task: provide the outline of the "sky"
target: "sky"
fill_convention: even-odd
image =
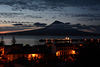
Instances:
[[[5,30],[4,31],[7,31],[6,27],[13,27],[12,23],[13,24],[18,23],[22,23],[30,25],[32,25],[37,22],[44,23],[48,24],[48,25],[55,21],[56,20],[66,23],[66,22],[70,22],[72,24],[76,24],[78,23],[88,25],[100,25],[100,0],[0,0],[0,27],[5,27]],[[21,31],[23,29],[33,29],[32,27],[28,28],[30,27],[24,27],[26,28],[22,27],[24,28],[21,27]],[[0,29],[1,30],[3,31],[4,30]]]

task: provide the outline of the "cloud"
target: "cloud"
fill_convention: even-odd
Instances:
[[[77,20],[80,21],[88,21],[86,22],[91,21],[100,21],[100,17],[95,18],[97,17],[91,17],[89,18],[81,18]]]
[[[44,23],[40,23],[38,22],[33,24],[36,26],[39,27],[44,27],[48,24]]]
[[[22,13],[12,13],[8,12],[10,13],[6,13],[2,12],[4,13],[0,13],[0,17],[3,18],[3,17],[6,18],[11,18],[18,17],[24,14]]]
[[[18,10],[25,9],[34,10],[38,11],[36,10],[40,11],[38,10],[43,10],[43,11],[49,8],[54,10],[59,7],[59,8],[63,7],[72,6],[87,6],[96,5],[100,5],[100,0],[0,0],[0,4],[3,4],[13,6],[13,10]]]
[[[72,17],[100,17],[100,14],[71,14]]]
[[[89,32],[94,33],[100,33],[99,29],[100,31],[100,25],[80,25],[82,26],[77,26],[77,29],[81,31]]]
[[[26,27],[17,27],[13,26],[15,27],[0,27],[0,31],[8,31],[19,30],[30,29],[32,28]]]
[[[85,14],[70,14],[72,18],[73,17],[78,18],[77,22],[78,21],[87,21],[85,22],[92,21],[100,21],[100,14],[99,13],[97,14],[87,14],[83,13]]]
[[[36,27],[24,26],[14,26],[12,27],[8,26],[6,27],[0,27],[0,34],[8,33],[17,32],[26,31],[39,29],[44,28],[42,27]]]
[[[38,16],[34,15],[35,16],[31,15],[27,15],[22,18],[34,18],[38,19],[42,18],[42,16]]]
[[[45,0],[46,2],[53,3],[62,3],[74,5],[96,5],[100,3],[100,1],[98,0]]]
[[[81,7],[81,9],[83,9],[91,11],[99,11],[100,10],[99,6],[94,6],[90,7]]]

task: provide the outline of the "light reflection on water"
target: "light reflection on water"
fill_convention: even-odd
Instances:
[[[41,39],[65,39],[66,36],[17,36],[19,35],[15,36],[16,40],[18,44],[25,44],[23,45],[28,44],[32,45],[30,46],[35,45],[42,44],[44,43],[40,43],[39,40],[39,39],[43,38]],[[90,38],[95,39],[100,39],[100,36],[69,36],[70,39],[92,39]],[[4,40],[6,45],[11,45],[11,42],[12,36],[4,36]]]

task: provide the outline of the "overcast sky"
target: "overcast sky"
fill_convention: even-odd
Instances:
[[[1,23],[0,25],[6,26],[10,26],[10,24],[8,24],[8,23],[13,21],[18,22],[30,22],[34,23],[37,22],[50,24],[56,20],[58,20],[64,22],[70,22],[71,24],[82,23],[80,24],[96,25],[100,25],[100,0],[0,0],[0,23]],[[7,24],[4,25],[5,21]]]

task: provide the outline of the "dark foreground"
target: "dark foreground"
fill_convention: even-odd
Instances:
[[[67,41],[58,41],[54,42],[53,40],[49,41],[47,39],[44,45],[30,46],[28,44],[24,46],[21,44],[15,44],[15,43],[11,45],[7,46],[5,44],[4,46],[2,42],[1,41],[0,48],[0,67],[89,67],[94,66],[96,67],[100,65],[100,41],[99,39],[95,40],[93,39],[89,40],[85,39],[81,43],[77,42],[78,43],[74,43],[70,42],[72,41],[71,39]]]

